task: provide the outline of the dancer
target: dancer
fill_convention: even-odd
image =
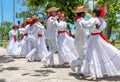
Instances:
[[[70,62],[76,59],[78,55],[77,52],[77,51],[74,44],[74,40],[71,35],[67,32],[67,27],[66,18],[66,14],[63,12],[59,12],[58,16],[59,18],[58,22],[56,19],[55,22],[57,23],[55,23],[58,29],[58,55],[60,55],[60,57],[64,60],[59,62],[61,66],[63,63],[63,66],[65,62],[68,62],[68,64],[72,63]]]
[[[87,23],[89,24],[89,22],[84,21],[86,20],[84,20],[85,12],[87,12],[87,9],[83,6],[79,7],[78,7],[73,10],[73,12],[77,14],[76,18],[75,33],[75,44],[77,51],[79,55],[79,56],[75,61],[74,59],[71,63],[71,67],[72,71],[76,72],[75,71],[75,67],[79,67],[78,68],[77,74],[79,74],[80,64],[81,66],[84,56],[84,48],[87,38],[87,36],[85,32],[86,31],[87,25],[86,27]],[[85,26],[86,28],[84,28]]]
[[[75,32],[76,30],[75,35],[75,45],[77,49],[79,56],[77,59],[72,61],[71,64],[71,68],[75,73],[75,67],[78,67],[77,74],[79,75],[80,74],[79,69],[80,71],[81,67],[84,57],[85,53],[84,55],[85,51],[87,38],[86,31],[86,29],[92,27],[94,25],[96,25],[96,27],[100,25],[98,25],[96,20],[90,21],[91,20],[87,21],[84,20],[85,12],[87,12],[87,9],[83,6],[79,7],[78,7],[73,10],[73,12],[77,14],[76,18],[76,22],[75,29],[76,27]]]
[[[102,32],[105,28],[106,27],[106,23],[104,19],[101,17],[103,12],[105,12],[98,9],[94,9],[93,12],[93,20],[90,21],[97,20],[99,22],[100,26],[99,28],[91,27],[91,34],[89,40],[87,42],[87,46],[84,61],[83,59],[83,63],[81,69],[81,73],[89,75],[87,74],[91,75],[85,79],[94,80],[97,78],[101,78],[105,75],[111,76],[115,76],[118,75],[120,68],[120,64],[118,62],[120,59],[120,51],[108,42],[103,35]]]
[[[29,46],[28,42],[29,44],[28,37],[28,31],[30,26],[30,22],[33,20],[31,18],[27,18],[26,21],[26,26],[23,24],[22,24],[20,29],[19,30],[22,35],[23,33],[23,36],[20,42],[19,43],[18,47],[17,45],[15,51],[14,50],[12,54],[17,57],[27,57],[25,56],[29,53],[30,49],[29,51]]]
[[[9,41],[7,49],[8,53],[12,55],[12,50],[13,50],[16,45],[17,47],[17,26],[15,25],[11,27],[13,28],[12,29],[9,33]]]
[[[26,57],[28,60],[28,61],[32,61],[41,60],[43,56],[43,54],[46,55],[43,53],[47,53],[47,49],[45,45],[44,32],[44,27],[38,20],[39,17],[35,15],[33,16],[32,17],[33,23],[30,24],[30,31],[29,29],[28,34],[29,40],[31,44],[30,43],[31,50]]]
[[[48,17],[47,24],[47,26],[46,35],[49,47],[49,51],[51,52],[49,56],[48,55],[47,59],[50,59],[50,66],[54,66],[54,58],[53,60],[55,52],[58,51],[58,47],[57,49],[58,43],[58,38],[57,40],[58,33],[58,29],[56,27],[55,22],[56,21],[52,20],[57,18],[56,14],[57,16],[57,10],[58,12],[59,8],[53,7],[50,8],[45,11],[49,13],[50,13]],[[42,62],[45,64],[46,60],[45,57]]]

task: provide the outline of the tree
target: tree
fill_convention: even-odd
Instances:
[[[101,6],[105,7],[107,9],[107,13],[105,17],[105,18],[107,22],[107,30],[106,28],[107,34],[107,38],[109,39],[111,35],[113,29],[115,29],[119,27],[120,27],[120,25],[118,21],[117,22],[118,17],[120,20],[120,16],[119,18],[116,14],[120,12],[120,4],[119,0],[97,0],[97,3],[95,4],[95,8],[97,8]]]
[[[45,9],[47,9],[52,6],[55,6],[60,8],[60,11],[63,11],[67,14],[68,18],[68,22],[73,23],[74,23],[75,18],[75,14],[72,12],[72,8],[73,9],[78,6],[84,5],[84,1],[85,0],[73,0],[75,1],[71,0],[27,0],[27,4],[28,6],[37,7],[43,7],[44,5]],[[86,2],[90,1],[88,0],[85,2],[86,5]]]
[[[11,28],[6,28],[0,27],[0,39],[3,40],[8,40],[9,36],[9,34],[8,34]]]
[[[84,0],[73,0],[75,1],[71,0],[27,0],[27,6],[35,8],[33,7],[43,7],[45,10],[53,6],[60,8],[59,12],[60,11],[63,11],[67,14],[68,18],[67,22],[68,20],[68,22],[73,24],[75,20],[75,15],[72,11],[72,9],[73,9],[78,6],[82,6],[82,5],[86,6],[86,4],[87,4],[89,0],[85,0],[87,1],[85,3]],[[43,13],[46,13],[44,11],[40,13],[44,14],[43,15],[44,17],[47,17],[45,16],[44,15],[46,15]],[[68,25],[69,32],[71,32],[71,29]]]
[[[10,28],[12,26],[12,22],[4,21],[2,23],[3,26],[1,27]]]
[[[34,7],[27,7],[27,11],[23,11],[19,13],[20,12],[16,12],[16,18],[23,18],[24,21],[27,17],[32,17],[34,15],[43,14],[41,13],[40,12],[40,8]]]

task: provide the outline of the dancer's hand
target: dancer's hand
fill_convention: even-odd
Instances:
[[[100,25],[98,24],[96,24],[96,29],[99,29],[100,27]]]

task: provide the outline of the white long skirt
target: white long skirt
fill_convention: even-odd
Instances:
[[[102,76],[105,74],[107,74],[109,76],[113,76],[118,75],[118,71],[120,70],[120,62],[119,64],[120,58],[120,51],[112,45],[109,43],[108,43],[102,38],[98,35],[91,35],[91,36],[88,41],[87,43],[87,47],[84,60],[83,59],[83,63],[81,67],[81,73],[86,74],[90,74],[94,75],[98,78],[104,77]]]
[[[39,41],[36,41],[33,43],[38,45],[37,46],[37,48],[32,49],[32,52],[31,52],[25,57],[32,60],[34,61],[37,60],[41,60],[43,57],[44,56],[48,54],[48,51],[46,46],[44,37],[38,37],[38,39],[37,40]],[[38,43],[36,43],[36,42],[37,42]]]
[[[8,44],[7,49],[8,53],[12,55],[12,51],[16,49],[15,48],[18,44],[17,40],[15,43],[14,40],[15,39],[13,39],[9,41]]]
[[[28,48],[29,48],[27,36],[24,36],[22,40],[19,42],[18,46],[16,46],[16,48],[14,52],[12,50],[12,54],[15,56],[20,57],[27,57],[25,56],[29,53]]]
[[[71,63],[71,61],[75,60],[77,57],[78,56],[77,51],[74,44],[74,39],[71,37],[65,32],[64,33],[60,33],[58,39],[58,52],[60,55],[64,62],[68,62]]]
[[[38,39],[38,54],[40,58],[41,59],[48,54],[47,46],[45,40],[44,36],[40,37]]]

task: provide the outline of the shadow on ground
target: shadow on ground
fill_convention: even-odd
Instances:
[[[54,71],[46,69],[47,70],[32,70],[36,73],[25,73],[21,75],[24,76],[28,76],[26,75],[35,76],[49,76],[50,73],[56,73]]]
[[[6,70],[11,71],[15,71],[20,69],[17,67],[8,67],[6,68],[0,68],[0,72],[2,72]],[[0,80],[0,82],[1,82],[1,81]]]
[[[109,81],[107,82],[114,81],[118,81],[119,82],[120,80],[120,76],[111,76],[113,77],[104,76],[103,78],[97,79],[95,80],[98,81]],[[72,76],[79,80],[86,80],[85,77],[86,76],[82,76],[75,74],[77,73],[69,73],[69,76]]]
[[[4,55],[0,55],[0,63],[7,63],[15,61],[14,60],[11,56],[3,54]]]
[[[19,68],[17,67],[6,67],[8,68],[3,68],[3,70],[9,70],[10,71],[19,70]]]
[[[40,68],[50,68],[57,69],[66,68],[70,68],[70,66],[64,66],[56,65],[52,66],[48,65],[49,66],[44,66]]]
[[[69,75],[70,76],[72,76],[79,80],[85,80],[85,77],[83,76],[78,75],[75,73],[70,72]]]
[[[0,79],[0,82],[6,82],[5,79]]]
[[[105,76],[104,78],[98,79],[99,81],[104,80],[109,81],[107,82],[112,81],[116,81],[120,82],[120,76],[115,76],[109,77]]]

